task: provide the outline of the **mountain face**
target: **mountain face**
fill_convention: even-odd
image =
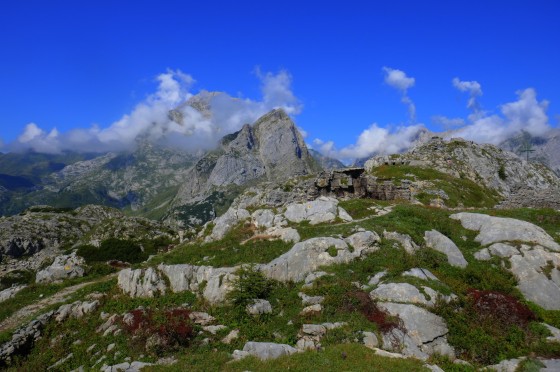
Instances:
[[[546,134],[542,136],[533,136],[526,132],[521,133],[518,135],[507,140],[500,145],[501,148],[515,153],[523,158],[527,158],[527,153],[523,151],[529,145],[530,150],[534,150],[529,153],[529,160],[541,162],[546,165],[560,176],[560,128],[557,128],[550,131]]]
[[[309,152],[301,135],[293,122],[283,110],[276,109],[263,116],[252,125],[246,125],[239,131],[223,138],[218,149],[212,151],[200,159],[189,171],[186,176],[187,181],[180,189],[173,203],[175,219],[183,220],[193,212],[189,205],[199,207],[210,199],[222,194],[226,188],[230,190],[259,181],[281,181],[293,176],[311,174],[321,169]],[[201,221],[214,216],[204,212]]]
[[[446,141],[439,137],[434,137],[429,141],[420,145],[407,153],[399,155],[384,156],[372,158],[366,162],[366,170],[382,165],[391,165],[408,164],[428,168],[432,168],[459,178],[466,178],[483,185],[498,192],[503,196],[509,196],[521,189],[540,190],[560,188],[560,179],[547,167],[539,163],[528,162],[514,154],[489,144],[480,145],[473,142],[457,138]]]
[[[29,206],[43,204],[59,207],[75,208],[87,204],[99,204],[113,207],[130,209],[132,213],[141,214],[145,211],[149,217],[158,217],[158,207],[163,205],[173,197],[187,169],[196,160],[195,156],[186,152],[158,147],[147,142],[140,142],[135,150],[128,152],[102,154],[87,160],[77,161],[61,167],[53,172],[38,173],[23,179],[6,176],[0,179],[11,181],[12,186],[16,184],[25,185],[25,180],[35,177],[33,187],[3,197],[0,191],[0,212],[4,214],[18,213]]]

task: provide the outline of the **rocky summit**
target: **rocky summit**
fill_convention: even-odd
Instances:
[[[334,370],[374,370],[433,371],[509,371],[558,370],[560,353],[560,179],[550,168],[499,148],[458,139],[426,138],[406,153],[372,157],[363,167],[341,168],[339,164],[311,154],[293,121],[279,108],[223,138],[214,150],[194,155],[143,141],[129,154],[109,153],[66,161],[53,169],[41,165],[41,176],[30,185],[24,175],[4,177],[0,200],[13,206],[50,200],[0,217],[0,368],[10,370],[132,371],[149,370]],[[211,103],[220,93],[204,93],[184,103],[206,117],[212,116]],[[123,202],[116,206],[81,204],[79,195],[90,195],[102,205],[111,199]],[[168,113],[176,123],[186,120],[179,108]],[[22,157],[9,160],[23,164]]]

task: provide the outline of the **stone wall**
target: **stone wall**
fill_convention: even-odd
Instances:
[[[366,174],[364,168],[347,168],[321,173],[315,182],[315,186],[320,195],[341,198],[370,198],[378,200],[392,200],[399,199],[410,200],[412,196],[411,187],[411,182],[407,180],[403,180],[400,185],[395,185],[392,179],[380,179],[374,176]]]

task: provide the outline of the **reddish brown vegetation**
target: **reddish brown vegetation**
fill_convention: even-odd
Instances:
[[[190,311],[186,309],[177,308],[159,313],[149,310],[138,309],[128,312],[132,315],[127,322],[123,322],[122,327],[128,333],[136,340],[138,344],[157,352],[174,348],[178,346],[187,346],[193,335],[193,327],[192,322],[189,317]]]
[[[382,310],[378,308],[374,301],[371,298],[367,292],[355,290],[357,291],[346,292],[345,299],[343,306],[345,311],[357,311],[361,313],[370,321],[377,324],[378,328],[382,333],[386,333],[396,328],[402,329],[401,321],[398,317],[394,317]]]
[[[481,317],[493,320],[503,324],[516,325],[524,328],[530,322],[536,320],[535,314],[526,306],[513,297],[499,292],[486,290],[482,291],[480,290],[470,289],[468,292],[469,297],[471,298],[473,307]]]

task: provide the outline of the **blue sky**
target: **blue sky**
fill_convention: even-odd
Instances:
[[[445,127],[434,116],[463,120],[462,125],[477,124],[465,137],[487,130],[490,125],[507,126],[508,130],[490,134],[480,139],[489,142],[524,125],[523,120],[533,123],[537,134],[546,126],[557,126],[560,109],[560,21],[560,4],[556,1],[401,1],[295,2],[233,1],[213,2],[159,1],[22,1],[5,2],[0,13],[1,81],[0,138],[8,150],[31,122],[46,136],[56,127],[59,141],[70,141],[63,134],[77,128],[91,128],[95,123],[97,133],[134,112],[138,104],[152,100],[162,83],[157,77],[167,73],[176,79],[186,73],[197,82],[183,80],[190,95],[203,89],[223,91],[234,97],[243,97],[257,103],[264,102],[263,91],[278,84],[293,97],[288,97],[292,106],[297,102],[294,119],[307,133],[306,142],[342,157],[361,155],[377,147],[364,142],[385,141],[421,124],[432,130],[441,130]],[[390,71],[402,73],[398,81],[387,80]],[[467,107],[470,97],[476,100],[476,110]],[[415,106],[415,118],[409,115],[410,103]],[[394,141],[396,147],[406,146],[406,142]],[[508,109],[502,105],[515,104]]]

